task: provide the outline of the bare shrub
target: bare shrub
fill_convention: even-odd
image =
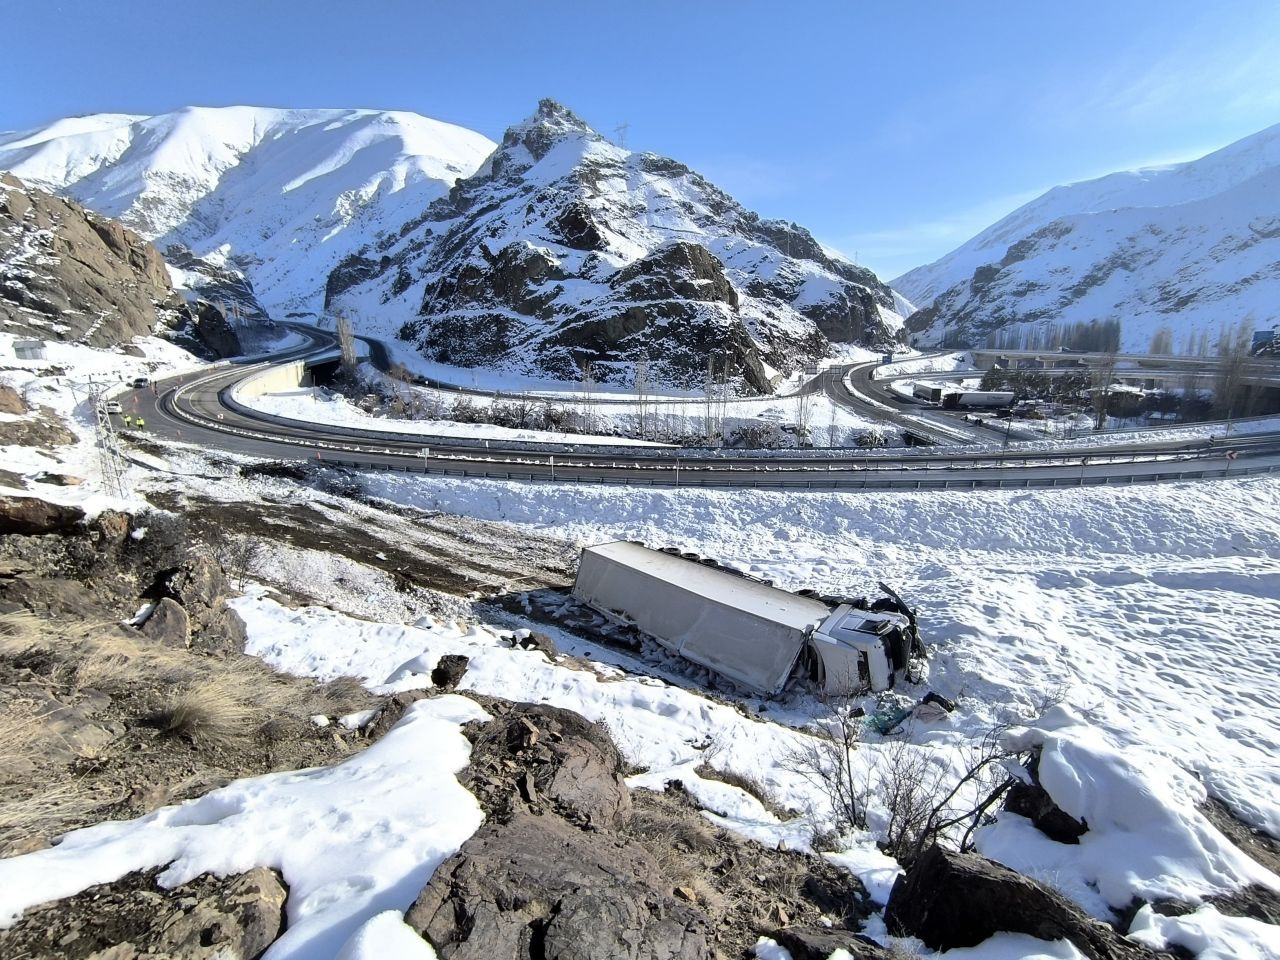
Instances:
[[[868,812],[873,805],[883,811],[880,846],[904,865],[910,865],[927,848],[936,842],[964,851],[972,849],[974,832],[990,818],[990,811],[1014,782],[1009,761],[1022,762],[1003,746],[1007,725],[994,726],[968,750],[959,776],[928,748],[893,739],[874,746],[860,743],[861,722],[843,702],[827,725],[784,758],[784,766],[818,788],[830,803],[830,819],[814,823],[814,836],[831,845],[840,834],[868,827]],[[863,747],[871,755],[864,764],[857,755]]]
[[[827,830],[842,833],[852,829],[863,829],[866,825],[865,811],[867,787],[856,756],[862,731],[861,719],[853,715],[850,704],[846,700],[836,705],[835,713],[822,728],[793,749],[783,760],[783,766],[820,790],[828,800],[831,810],[831,822],[815,826],[815,831]]]

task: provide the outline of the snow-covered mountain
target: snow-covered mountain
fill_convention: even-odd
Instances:
[[[1178,345],[1201,330],[1215,336],[1223,326],[1249,322],[1265,328],[1275,324],[1280,301],[1280,128],[1279,124],[1191,162],[1123,172],[1055,188],[1013,212],[937,262],[913,270],[893,281],[893,287],[923,308],[907,325],[926,344],[947,336],[960,342],[979,343],[992,331],[1016,323],[1073,324],[1119,319],[1125,349],[1147,349],[1156,330],[1168,326]]]
[[[10,170],[28,184],[70,197],[101,214],[112,217],[154,242],[165,254],[178,281],[199,290],[214,286],[235,296],[235,270],[249,279],[260,302],[273,316],[321,311],[325,277],[336,263],[389,228],[396,228],[449,190],[456,179],[471,175],[496,145],[479,133],[410,113],[367,110],[289,110],[238,106],[222,108],[191,107],[152,117],[104,114],[60,120],[42,129],[0,135],[0,170]]]
[[[832,341],[869,346],[893,343],[902,325],[893,293],[869,271],[829,254],[802,227],[759,217],[677,161],[612,145],[562,105],[544,99],[532,117],[508,130],[501,145],[477,172],[416,218],[341,266],[329,279],[330,304],[355,316],[358,325],[413,341],[424,356],[436,361],[577,379],[586,360],[600,381],[628,381],[638,361],[648,361],[652,381],[692,387],[704,382],[710,356],[748,388],[768,392],[773,371],[829,354]]]

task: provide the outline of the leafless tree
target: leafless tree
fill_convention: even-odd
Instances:
[[[1171,355],[1173,351],[1173,331],[1168,325],[1161,325],[1153,335],[1150,346],[1150,353],[1154,355]]]
[[[1116,353],[1109,353],[1091,370],[1091,394],[1096,430],[1101,430],[1105,424],[1107,411],[1108,400],[1115,377],[1118,360]]]

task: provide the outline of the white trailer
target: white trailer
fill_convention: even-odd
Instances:
[[[755,691],[772,696],[784,687],[803,655],[803,672],[820,688],[831,693],[849,693],[861,689],[885,690],[905,669],[915,628],[902,613],[864,611],[848,603],[833,604],[779,589],[761,581],[714,565],[629,542],[613,542],[583,549],[573,590],[576,599],[610,618],[635,626],[667,649]]]
[[[942,398],[942,406],[947,409],[966,408],[1002,408],[1011,406],[1015,398],[1014,392],[1008,391],[959,390],[945,393]]]

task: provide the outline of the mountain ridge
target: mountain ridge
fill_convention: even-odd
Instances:
[[[941,259],[902,274],[892,284],[922,308],[907,325],[924,340],[942,340],[948,330],[970,344],[1008,324],[1076,323],[1117,318],[1124,324],[1124,346],[1143,349],[1163,326],[1182,337],[1247,322],[1269,323],[1275,312],[1267,306],[1280,296],[1280,251],[1274,243],[1280,211],[1276,179],[1280,166],[1280,123],[1186,163],[1139,168],[1053,188],[995,223]]]
[[[362,330],[390,315],[407,319],[379,331],[411,341],[430,360],[467,366],[492,365],[564,379],[578,379],[583,362],[595,364],[601,380],[623,381],[637,363],[656,365],[658,380],[685,387],[702,383],[709,355],[717,351],[750,389],[767,393],[775,371],[829,354],[833,340],[868,347],[895,343],[901,322],[892,291],[868,270],[829,256],[807,230],[784,221],[762,219],[677,160],[617,147],[556,101],[542,100],[534,114],[507,130],[500,145],[478,170],[391,237],[346,261],[331,277],[326,305],[358,315]]]

